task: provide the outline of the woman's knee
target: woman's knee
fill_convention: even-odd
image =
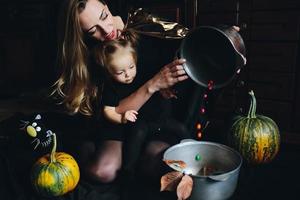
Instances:
[[[87,168],[89,169],[86,170],[90,171],[87,173],[94,179],[100,182],[104,183],[108,183],[112,182],[116,179],[118,171],[120,170],[120,167],[112,164],[108,164],[101,166],[93,165]]]
[[[165,170],[162,168],[164,164],[162,160],[163,154],[164,152],[170,145],[164,142],[160,141],[151,141],[147,146],[144,153],[143,158],[140,169],[142,174],[147,178],[151,179],[156,181],[161,175]]]
[[[165,150],[169,147],[171,146],[168,143],[160,141],[154,141],[150,142],[147,146],[145,151],[145,155],[148,157],[158,157],[162,155]]]
[[[102,148],[101,148],[97,151],[95,156],[96,158],[95,160],[87,165],[86,171],[88,175],[91,178],[95,180],[99,181],[103,183],[107,183],[111,182],[115,180],[119,171],[121,167],[122,157],[122,143],[119,141],[107,141],[107,142],[103,144]]]

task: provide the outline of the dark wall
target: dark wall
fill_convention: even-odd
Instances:
[[[50,86],[55,81],[57,68],[56,69],[57,39],[57,21],[60,5],[63,0],[26,0],[4,1],[0,0],[0,21],[1,25],[0,36],[0,98],[18,97],[21,93],[39,89]],[[113,14],[117,14],[121,6],[121,1],[107,1],[111,9]]]
[[[28,89],[33,89],[43,87],[48,85],[54,80],[54,68],[56,53],[56,23],[59,0],[45,1],[35,1],[25,0],[23,1],[10,1],[0,2],[0,7],[1,11],[0,16],[1,23],[0,40],[1,53],[0,66],[1,73],[0,90],[0,96],[5,97],[17,95],[21,92]]]
[[[278,0],[228,0],[167,0],[163,1],[155,0],[106,0],[113,15],[120,15],[125,21],[127,16],[127,10],[131,8],[144,7],[156,14],[179,22],[191,28],[200,25],[211,25],[223,23],[239,25],[242,29],[241,33],[246,43],[248,63],[242,72],[241,79],[235,83],[242,85],[243,96],[239,99],[236,94],[242,94],[236,90],[236,84],[229,87],[220,100],[214,116],[222,121],[225,115],[236,108],[238,103],[247,107],[246,103],[248,98],[247,91],[254,88],[259,103],[258,112],[266,115],[278,122],[284,136],[292,135],[291,142],[295,138],[299,138],[300,126],[299,120],[300,116],[300,99],[299,44],[300,33],[299,28],[300,20],[299,16],[300,2],[293,0],[285,2]],[[0,0],[0,24],[0,115],[3,107],[1,101],[10,98],[19,98],[24,93],[29,92],[33,93],[37,90],[50,86],[56,78],[56,72],[55,63],[57,47],[56,28],[59,4],[63,0],[20,0],[8,1]]]

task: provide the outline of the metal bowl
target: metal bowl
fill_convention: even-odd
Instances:
[[[166,160],[180,160],[186,162],[186,168],[183,169],[183,173],[188,174],[193,178],[193,188],[190,200],[221,200],[228,199],[234,192],[236,188],[240,169],[242,162],[242,157],[238,152],[228,146],[217,143],[191,140],[179,143],[169,148],[164,154],[163,159]],[[201,173],[202,169],[206,167],[215,168],[206,174]],[[175,170],[179,172],[178,168],[168,165]]]

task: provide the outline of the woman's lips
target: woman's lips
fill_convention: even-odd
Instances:
[[[111,40],[115,39],[116,33],[114,29],[113,31],[108,34],[105,36],[105,40]]]

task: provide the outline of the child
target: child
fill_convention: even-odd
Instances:
[[[138,110],[129,110],[123,113],[119,113],[115,110],[120,101],[131,94],[139,88],[147,78],[143,77],[146,73],[139,73],[137,65],[137,55],[136,51],[138,38],[135,33],[130,30],[126,30],[118,40],[104,42],[95,47],[93,53],[97,64],[105,67],[105,69],[108,73],[108,78],[104,85],[102,96],[102,101],[104,106],[103,111],[103,115],[107,120],[116,124],[126,124],[124,127],[124,136],[125,144],[123,169],[129,173],[133,173],[144,143],[148,139],[154,139],[156,136],[170,141],[175,136],[177,141],[179,139],[189,138],[189,135],[182,124],[171,118],[171,104],[170,100],[163,98],[160,93],[156,93]]]
[[[120,124],[121,123],[125,124],[129,121],[134,123],[136,121],[138,112],[134,110],[129,110],[124,113],[118,113],[115,108],[118,104],[124,94],[127,96],[131,93],[125,91],[130,90],[135,79],[137,70],[136,71],[137,56],[134,48],[135,48],[137,37],[133,32],[127,31],[123,33],[123,38],[116,40],[108,41],[95,47],[94,54],[96,59],[96,63],[104,66],[109,75],[109,80],[106,81],[103,92],[102,97],[104,104],[103,114],[106,119],[114,123]],[[122,96],[120,93],[121,88],[127,90],[122,92],[123,94]]]

